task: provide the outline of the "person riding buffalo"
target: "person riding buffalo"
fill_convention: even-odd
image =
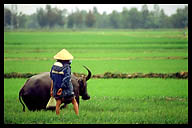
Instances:
[[[79,113],[78,105],[74,95],[73,88],[71,80],[71,66],[70,66],[72,62],[73,58],[73,56],[65,49],[63,49],[54,56],[54,59],[56,59],[56,61],[53,65],[50,72],[50,76],[52,80],[51,84],[51,88],[50,92],[51,96],[55,98],[56,100],[56,114],[59,115],[60,111],[60,105],[65,101],[70,102],[72,101],[76,115],[80,114]]]

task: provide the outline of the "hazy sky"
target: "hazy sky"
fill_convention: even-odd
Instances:
[[[121,12],[124,6],[125,7],[128,9],[133,8],[131,7],[136,7],[140,11],[143,4],[51,4],[50,3],[51,7],[56,7],[60,9],[66,9],[69,11],[67,12],[75,11],[77,7],[80,10],[84,10],[89,11],[87,10],[92,10],[94,6],[98,8],[97,9],[101,15],[104,11],[108,14],[115,10],[119,12]],[[25,14],[30,14],[35,13],[37,8],[41,8],[39,7],[45,8],[46,4],[17,4],[17,8],[18,12],[21,12]],[[171,15],[171,14],[175,13],[177,8],[183,8],[187,5],[188,7],[188,4],[157,4],[161,7],[160,8],[164,9],[164,11],[167,15]],[[149,10],[153,10],[153,8],[154,4],[147,4]],[[4,8],[5,7],[11,8],[11,4],[4,4]]]

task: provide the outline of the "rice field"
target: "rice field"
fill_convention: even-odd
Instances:
[[[32,112],[27,109],[26,108],[26,112],[22,112],[22,106],[18,99],[18,93],[22,84],[27,80],[25,79],[4,79],[5,86],[4,91],[4,123],[23,124],[90,124],[188,124],[188,86],[187,80],[167,79],[160,79],[156,78],[154,79],[93,79],[88,82],[88,91],[91,96],[91,99],[87,101],[80,100],[79,118],[75,115],[72,104],[68,105],[66,109],[61,110],[60,116],[56,116],[55,111],[38,111]],[[9,89],[14,87],[14,90]]]
[[[37,73],[50,71],[51,66],[55,61],[52,57],[59,51],[64,48],[71,52],[75,59],[72,61],[72,72],[88,73],[81,65],[86,65],[91,70],[93,75],[98,74],[104,74],[105,72],[120,73],[163,73],[188,72],[188,38],[183,35],[184,30],[178,29],[174,29],[146,30],[142,29],[140,30],[101,30],[51,31],[47,32],[43,31],[14,31],[4,32],[4,74],[13,72],[24,73]],[[13,124],[188,124],[188,79],[164,79],[154,78],[122,79],[90,79],[88,82],[88,89],[91,99],[87,101],[80,100],[80,113],[79,117],[76,116],[71,105],[61,111],[61,116],[56,116],[55,112],[49,111],[38,111],[32,112],[28,110],[22,113],[22,105],[19,103],[18,96],[19,91],[27,79],[10,79],[4,78],[4,124]]]

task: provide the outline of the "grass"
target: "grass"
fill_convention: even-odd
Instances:
[[[87,101],[80,100],[80,114],[77,118],[71,104],[65,109],[61,111],[61,116],[56,116],[55,112],[49,111],[38,111],[32,112],[26,109],[26,112],[22,112],[22,106],[19,102],[18,97],[18,93],[20,89],[26,80],[27,79],[5,79],[4,82],[5,83],[4,88],[4,123],[31,124],[32,123],[43,124],[90,124],[122,124],[120,123],[127,124],[165,124],[188,124],[188,80],[166,79],[102,79],[91,79],[88,83],[88,91],[91,97],[91,99]],[[14,87],[14,90],[9,89]]]
[[[134,60],[74,60],[72,64],[72,72],[86,73],[87,75],[87,71],[81,66],[83,65],[87,65],[85,66],[89,67],[93,74],[100,74],[104,73],[108,71],[116,73],[121,73],[119,72],[128,73],[140,72],[145,73],[153,72],[156,73],[172,73],[182,71],[188,71],[188,64],[187,60],[168,59],[156,60],[151,59],[147,60],[143,59],[138,59]],[[50,71],[51,66],[54,62],[54,60],[40,60],[42,61],[36,60],[30,60],[24,61],[26,60],[22,60],[18,61],[5,61],[4,64],[4,73],[15,72],[25,73],[29,72],[36,73],[41,72],[45,72]]]
[[[5,32],[4,35],[4,65],[5,73],[12,72],[40,72],[49,71],[51,66],[54,63],[53,56],[63,48],[67,49],[72,53],[75,58],[72,65],[73,69],[73,72],[86,72],[81,65],[86,65],[92,69],[94,73],[115,72],[123,72],[127,73],[132,72],[142,72],[146,73],[153,72],[159,72],[168,73],[184,71],[188,71],[188,39],[182,36],[183,31],[178,29],[171,29],[163,30],[158,30],[118,30],[114,30],[74,31],[76,32],[71,31],[47,32],[43,31],[31,32]],[[167,57],[174,57],[177,59],[167,59]]]
[[[183,36],[183,30],[179,29],[151,29],[125,30],[79,30],[73,31],[69,30],[63,31],[48,31],[44,30],[34,31],[10,31],[4,32],[4,73],[16,72],[23,73],[36,73],[49,71],[54,62],[53,57],[57,52],[64,48],[70,51],[74,57],[72,65],[72,72],[87,73],[86,69],[83,69],[82,65],[89,67],[93,74],[102,74],[106,72],[119,73],[133,73],[137,72],[146,73],[171,73],[184,71],[188,71],[188,36]],[[64,124],[136,124],[188,124],[188,80],[168,79],[146,79],[91,79],[88,83],[88,91],[92,98],[87,101],[80,101],[80,114],[78,118],[75,114],[72,105],[69,105],[67,109],[61,111],[61,116],[56,116],[55,112],[49,111],[38,111],[32,112],[28,110],[22,113],[22,107],[18,99],[18,92],[27,79],[4,79],[4,123],[7,124]]]

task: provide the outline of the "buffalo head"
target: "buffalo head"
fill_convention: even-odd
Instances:
[[[86,70],[87,68],[88,74],[86,77],[82,77],[78,79],[79,87],[80,85],[79,90],[79,95],[82,96],[83,101],[84,100],[86,100],[90,99],[90,97],[87,92],[87,82],[91,77],[91,73],[89,69],[85,66],[84,67]]]

